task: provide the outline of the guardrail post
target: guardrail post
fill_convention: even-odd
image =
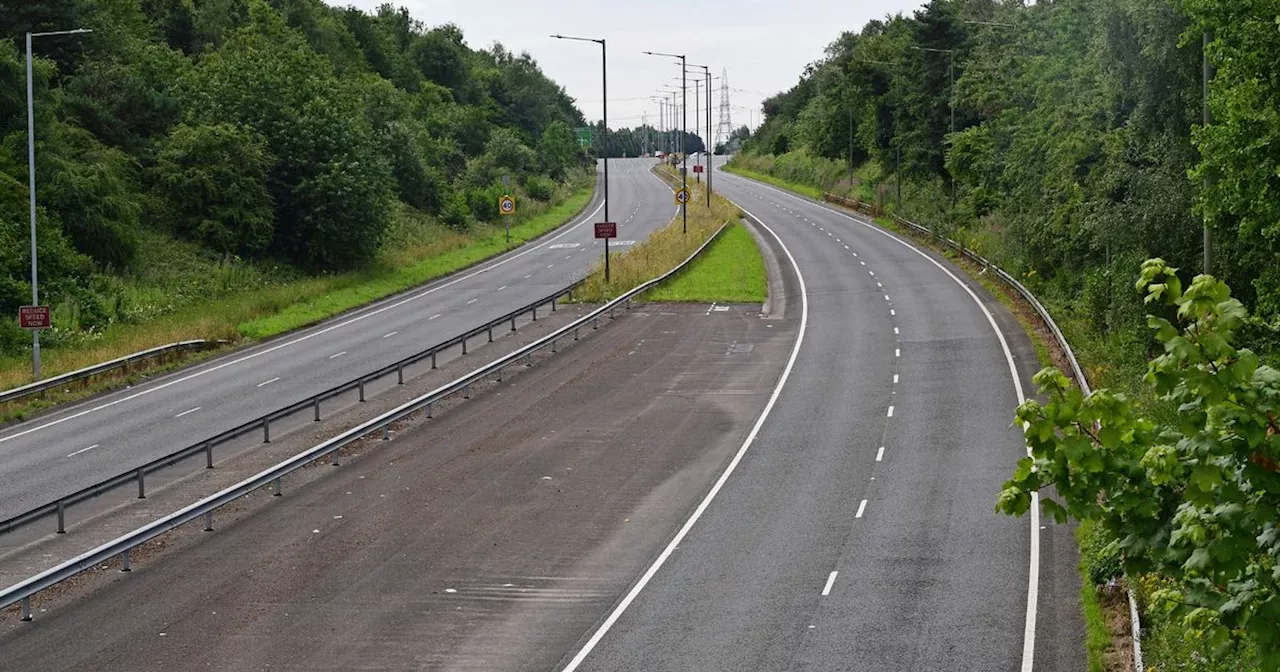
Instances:
[[[56,532],[59,534],[65,534],[65,505],[63,501],[59,500],[57,503],[57,528]]]
[[[556,312],[556,306],[557,302],[556,297],[553,297],[551,301],[551,308],[552,312]]]
[[[270,432],[269,428],[270,418],[268,415],[263,418],[263,443],[270,443]]]
[[[516,318],[514,315],[511,319],[511,331],[514,332],[517,330],[516,327]]]
[[[599,319],[597,316],[593,321],[593,330],[598,330],[599,326]]]
[[[579,340],[579,329],[575,328],[574,333],[574,340],[577,341]]]
[[[382,441],[389,441],[390,437],[389,436],[389,426],[385,424],[382,430]]]
[[[532,355],[531,353],[525,356],[525,366],[527,367],[531,367],[532,365]]]
[[[314,400],[313,404],[314,408],[314,422],[321,422],[320,398],[317,396]]]
[[[464,387],[464,399],[471,399],[471,387],[472,386],[468,385]]]
[[[121,554],[121,572],[131,572],[131,566],[130,551],[126,549]]]
[[[493,325],[491,324],[487,326],[488,338],[488,342],[491,343],[493,342]]]
[[[609,314],[610,319],[616,319],[613,307],[610,307]]]
[[[332,466],[340,466],[340,448],[333,450],[332,457]]]
[[[464,335],[461,342],[462,348],[462,355],[467,355],[467,339],[466,335]]]
[[[553,339],[552,342],[552,350],[553,354],[557,352],[557,339]]]
[[[397,364],[398,385],[404,385],[403,364]]]
[[[428,403],[425,408],[426,413],[425,417],[429,419],[433,417],[432,412],[432,404]]]
[[[277,477],[273,482],[273,496],[277,497],[282,496],[282,477]]]
[[[536,304],[532,306],[532,321],[537,321],[537,306]]]
[[[137,469],[138,493],[138,499],[146,499],[145,490],[145,470],[141,468]]]
[[[433,370],[437,369],[437,360],[436,356],[437,354],[434,349],[431,353],[431,369]]]
[[[30,604],[30,597],[24,597],[21,601],[21,613],[20,620],[24,622],[30,622],[32,619]]]
[[[504,367],[499,367],[496,372],[496,381],[499,383],[503,382],[503,377]]]
[[[204,449],[206,457],[206,469],[214,469],[213,458],[212,445],[212,441],[206,441],[205,444]]]
[[[212,521],[213,519],[213,511],[209,511],[204,514],[204,526],[203,531],[213,531]]]
[[[365,396],[365,382],[363,378],[358,381],[358,390],[359,402],[363,403],[366,401]]]

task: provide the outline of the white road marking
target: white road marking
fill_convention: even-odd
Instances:
[[[524,279],[528,279],[532,277],[530,276],[533,274],[529,274],[524,276]]]
[[[893,309],[891,309],[890,312],[891,316],[896,316],[896,311]]]
[[[550,269],[554,268],[554,264],[550,264],[545,268]]]
[[[868,500],[862,499],[860,503],[856,513],[855,518],[859,519],[863,517]]]
[[[384,335],[382,338],[386,339],[394,336],[399,333],[397,332],[399,331],[393,331]]]
[[[472,300],[467,301],[466,305],[470,305],[475,303],[479,300],[476,298],[470,299]]]
[[[740,207],[738,208],[757,221],[779,244],[795,270],[799,285],[802,309],[798,335],[787,363],[766,405],[741,446],[713,486],[665,548],[649,566],[636,583],[606,618],[561,672],[575,672],[672,554],[707,509],[732,474],[755,439],[770,414],[791,374],[803,343],[808,321],[809,307],[806,285],[798,264],[792,254],[775,231],[753,214]]]
[[[886,301],[891,301],[890,296],[886,294],[884,297]]]
[[[260,383],[255,386],[260,388],[271,384],[280,380],[280,377],[276,377]]]
[[[506,285],[502,285],[504,286],[500,286],[496,291],[501,291],[505,290],[508,286]]]
[[[68,458],[72,457],[97,448],[101,444],[94,444],[87,447],[73,452],[67,455]]]
[[[877,451],[876,460],[877,462],[882,461],[885,449],[882,445]]]
[[[838,573],[837,571],[832,571],[829,576],[823,589],[821,595],[824,596],[829,596]]]
[[[0,444],[144,396],[213,372],[281,350],[394,309],[504,265],[547,246],[551,243],[575,231],[594,218],[604,207],[603,201],[589,215],[581,216],[576,224],[566,225],[565,229],[542,244],[510,255],[473,272],[435,286],[395,302],[373,309],[341,322],[305,334],[299,337],[193,373],[81,411],[0,438]]]
[[[848,250],[850,249],[848,245],[844,245],[844,249]]]
[[[875,275],[874,271],[868,270],[869,274],[874,277]]]
[[[899,382],[899,374],[894,374],[893,380],[893,384],[898,384]]]
[[[877,283],[878,288],[883,288],[883,286],[878,280]]]
[[[184,416],[195,412],[201,410],[201,407],[198,406],[179,413],[174,416],[175,418],[179,418]]]
[[[899,329],[898,327],[894,327],[894,331],[895,335],[899,335],[900,333]]]
[[[888,410],[887,417],[892,418],[894,414],[894,405],[889,405]]]
[[[860,261],[860,263],[863,267],[864,266],[866,265],[865,261]]]
[[[343,351],[330,355],[328,359],[332,360],[333,359],[338,358],[347,354],[347,351]]]
[[[895,357],[899,357],[899,359],[901,355],[900,348],[896,349],[895,350]]]
[[[441,317],[441,314],[436,314],[429,317],[428,320],[433,320],[438,318]]]
[[[1040,562],[1040,512],[1039,493],[1032,493],[1032,501],[1029,509],[1031,531],[1027,603],[1024,626],[1024,644],[1021,665],[1022,672],[1032,672],[1033,668],[1038,602],[1038,590]],[[833,208],[818,204],[813,205],[845,218],[894,241],[928,261],[949,277],[966,292],[987,318],[1004,352],[1016,395],[1018,404],[1025,402],[1026,398],[1011,350],[993,315],[972,289],[938,261],[896,235],[877,226],[853,217]],[[806,203],[811,203],[794,195],[767,185],[759,185],[764,188]]]

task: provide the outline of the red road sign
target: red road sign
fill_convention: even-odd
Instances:
[[[695,165],[693,169],[695,173],[703,173],[705,168],[701,165]]]
[[[51,314],[49,306],[21,306],[19,310],[19,316],[20,326],[25,329],[47,329],[51,327]]]
[[[603,222],[594,224],[595,238],[598,239],[602,239],[617,238],[617,225],[613,222]]]

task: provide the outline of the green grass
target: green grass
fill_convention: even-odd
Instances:
[[[1084,521],[1076,530],[1076,539],[1081,552],[1078,562],[1079,569],[1083,579],[1080,591],[1080,596],[1085,628],[1085,641],[1088,672],[1106,672],[1106,653],[1111,646],[1112,637],[1098,592],[1098,587],[1091,578],[1091,564],[1096,560],[1089,550],[1096,548],[1099,539],[1092,522]]]
[[[233,344],[274,335],[314,322],[467,267],[508,249],[501,224],[477,224],[468,232],[453,231],[424,214],[402,205],[394,216],[376,263],[366,270],[309,276],[287,266],[223,258],[158,231],[148,233],[149,263],[131,275],[98,275],[101,295],[112,298],[109,306],[90,302],[55,301],[55,330],[42,334],[44,372],[48,377],[174,341],[199,338]],[[589,203],[595,186],[591,175],[558,189],[558,206],[526,200],[512,229],[512,247],[544,234],[569,220]],[[121,377],[109,376],[43,400],[31,399],[0,408],[0,419],[20,418],[51,404],[73,400],[122,384]],[[27,352],[0,356],[0,388],[8,389],[31,381],[31,354]],[[75,324],[89,311],[111,317],[105,328],[83,329]],[[189,358],[132,372],[132,376],[158,372],[195,361]]]
[[[387,265],[350,277],[351,281],[304,302],[293,304],[274,314],[261,317],[238,325],[239,334],[249,338],[261,339],[310,325],[337,314],[458,271],[511,249],[557,228],[583,209],[591,199],[592,189],[580,191],[562,203],[512,228],[510,244],[506,242],[505,231],[495,232],[438,255],[429,256],[409,265]]]
[[[724,167],[725,171],[796,192],[818,200],[823,200],[823,191],[817,187],[791,182],[766,174],[735,166],[731,163]]]
[[[741,223],[735,222],[725,229],[715,241],[695,260],[678,275],[658,288],[648,293],[648,300],[674,302],[762,303],[767,297],[767,277],[763,258],[754,239]]]

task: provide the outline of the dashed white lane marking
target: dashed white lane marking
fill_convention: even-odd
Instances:
[[[893,384],[898,384],[899,382],[899,374],[894,374],[893,380]]]
[[[498,268],[545,247],[547,242],[510,255],[475,271],[388,304],[361,313],[351,318],[311,332],[271,347],[256,351],[239,358],[224,362],[114,400],[5,436],[0,436],[0,443],[6,442],[151,394],[185,382],[295,345],[373,317],[433,294],[444,289]],[[603,202],[589,214],[575,218],[576,223],[568,224],[547,243],[553,242],[570,234],[583,226],[603,209]]]
[[[260,388],[271,384],[280,380],[280,377],[274,377],[274,378],[267,380],[257,384],[256,387]]]
[[[476,298],[472,298],[474,299],[469,300],[466,305],[470,305],[475,303],[479,300]]]
[[[429,317],[428,320],[433,320],[438,318],[441,317],[441,314],[436,314]]]
[[[868,270],[869,274],[874,277],[875,275],[874,271]]]
[[[899,329],[898,327],[894,327],[894,331],[895,335],[899,335],[900,333]]]
[[[900,348],[896,349],[895,350],[895,357],[900,357],[901,356],[900,351],[901,353]]]
[[[856,513],[855,518],[859,519],[863,517],[868,500],[862,499],[860,503]]]
[[[506,285],[502,285],[504,286],[500,286],[496,291],[501,291],[505,290],[508,286]]]
[[[876,460],[878,462],[882,461],[885,449],[882,445],[877,451]]]
[[[554,264],[549,264],[547,267],[547,269],[551,269],[554,268]]]
[[[878,280],[876,284],[877,284],[878,288],[883,288],[883,286]]]
[[[887,417],[892,418],[894,414],[894,406],[890,405],[888,409]]]
[[[399,333],[397,332],[399,331],[393,331],[386,334],[382,337],[384,339],[392,337]]]
[[[886,301],[891,301],[890,296],[886,294],[884,297]]]
[[[850,249],[848,245],[844,245],[844,249],[848,250]]]
[[[896,311],[893,309],[891,309],[890,312],[891,316],[896,316]]]
[[[72,457],[97,448],[101,444],[94,444],[87,447],[73,452],[67,455],[68,458]]]
[[[346,352],[348,351],[343,351],[330,355],[328,359],[332,360],[333,359],[341,357],[348,353]]]
[[[838,573],[837,571],[832,571],[829,576],[823,589],[821,595],[824,596],[829,596],[832,589]]]
[[[867,265],[866,264],[866,262],[864,261],[860,261],[860,264],[863,266]]]
[[[529,274],[524,276],[524,279],[528,279],[532,277],[530,276],[533,274]]]
[[[174,416],[175,418],[179,418],[184,416],[195,412],[201,410],[201,407],[198,406],[179,413]]]

